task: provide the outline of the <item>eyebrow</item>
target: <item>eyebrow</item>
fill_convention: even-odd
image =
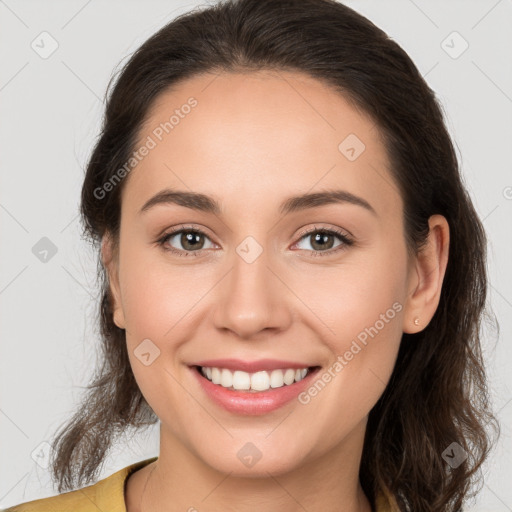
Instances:
[[[340,203],[346,203],[356,205],[362,207],[370,212],[375,216],[378,216],[374,208],[364,199],[347,191],[341,190],[330,190],[319,192],[300,195],[287,198],[279,207],[279,213],[283,215],[302,210],[319,207],[326,205]],[[156,205],[161,204],[175,204],[196,210],[217,215],[221,215],[222,211],[219,202],[212,197],[201,193],[167,189],[164,189],[149,199],[142,207],[139,214],[144,213]]]

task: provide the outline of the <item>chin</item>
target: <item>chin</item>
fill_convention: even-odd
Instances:
[[[219,449],[219,446],[215,446],[215,450],[208,453],[198,454],[203,462],[215,470],[219,472],[228,474],[232,477],[255,478],[268,478],[269,475],[276,476],[288,473],[300,468],[304,463],[304,458],[303,451],[300,453],[295,453],[290,449],[284,453],[282,447],[269,445],[265,448],[258,448],[256,443],[248,442],[236,443],[236,449]]]

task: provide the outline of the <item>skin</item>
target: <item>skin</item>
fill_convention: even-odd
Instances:
[[[159,459],[129,476],[125,493],[128,512],[138,512],[143,488],[147,484],[141,510],[265,511],[283,512],[337,510],[342,502],[344,512],[368,512],[372,509],[357,478],[368,414],[383,392],[394,367],[402,334],[424,330],[437,309],[448,256],[449,232],[447,220],[438,214],[429,218],[430,236],[424,252],[409,260],[404,239],[402,199],[391,177],[387,155],[375,123],[325,84],[297,72],[254,72],[196,76],[158,97],[139,136],[141,142],[193,95],[199,104],[132,170],[123,189],[119,252],[114,251],[108,234],[102,242],[102,257],[109,274],[116,325],[125,329],[129,358],[139,387],[161,422]],[[232,414],[220,408],[206,397],[187,365],[202,359],[233,357],[245,360],[272,358],[303,361],[329,368],[340,354],[344,354],[361,331],[375,323],[396,301],[403,307],[306,406],[295,400],[274,412],[255,417]],[[341,188],[366,199],[378,215],[352,204],[331,204],[281,216],[277,206],[288,196]],[[149,198],[166,187],[205,193],[222,204],[222,215],[197,211],[173,204],[158,205],[141,215],[137,212]],[[166,251],[155,240],[183,222],[207,234],[184,258]],[[301,237],[302,229],[315,227],[352,233],[355,244],[336,251],[343,242],[335,236],[329,239],[330,256],[314,245],[314,235]],[[352,132],[367,146],[357,159],[350,162],[337,147]],[[251,265],[238,255],[235,248],[250,234],[264,250]],[[147,337],[160,349],[160,355],[147,367],[138,360],[133,351]],[[249,441],[263,453],[261,459],[251,468],[241,463],[236,453]],[[179,235],[165,242],[184,252]],[[203,247],[202,255],[189,254]]]

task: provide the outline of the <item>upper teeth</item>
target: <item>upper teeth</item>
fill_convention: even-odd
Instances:
[[[261,371],[252,374],[242,371],[232,371],[224,368],[208,367],[201,367],[202,374],[214,383],[227,388],[232,388],[236,390],[243,390],[264,391],[270,388],[278,388],[283,386],[292,384],[293,382],[302,380],[308,372],[308,368],[298,369],[278,369],[271,372]]]

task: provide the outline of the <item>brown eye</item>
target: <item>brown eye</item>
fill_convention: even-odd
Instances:
[[[313,251],[313,254],[326,252],[326,253],[331,254],[347,247],[353,244],[353,241],[346,234],[328,229],[320,229],[316,228],[306,233],[301,236],[300,240],[310,240],[309,247],[298,247],[299,249],[303,249]],[[337,238],[341,242],[335,245]],[[296,245],[300,245],[300,241],[296,244]]]
[[[193,229],[183,229],[174,231],[163,236],[158,242],[167,250],[178,253],[192,253],[202,251],[203,249],[212,248],[213,244],[207,235],[201,231]],[[210,241],[211,245],[210,247],[205,247],[205,241]]]
[[[308,235],[311,240],[311,245],[314,249],[323,250],[327,250],[332,248],[335,242],[335,236],[331,234],[324,232],[318,232],[312,235]]]

